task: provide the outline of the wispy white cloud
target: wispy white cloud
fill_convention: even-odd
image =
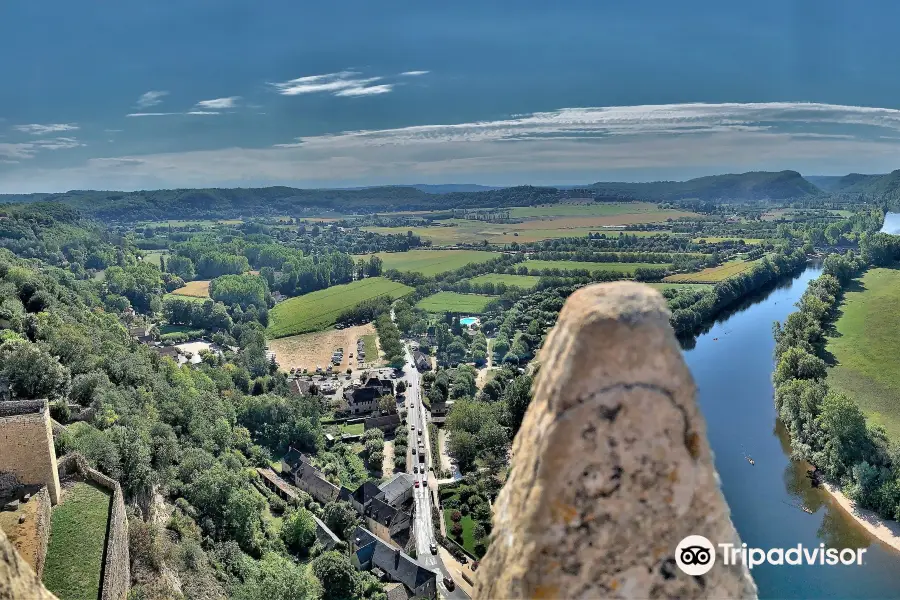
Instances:
[[[53,124],[29,124],[17,125],[12,128],[18,131],[34,135],[44,135],[50,133],[55,133],[79,130],[79,125],[72,123],[57,123]]]
[[[159,104],[162,102],[162,98],[170,93],[167,91],[148,91],[141,95],[138,99],[136,103],[137,108],[145,109]]]
[[[331,93],[336,96],[363,96],[387,93],[393,90],[393,84],[369,85],[384,79],[380,77],[360,77],[361,74],[355,71],[342,71],[334,73],[319,75],[307,76],[283,82],[270,84],[279,94],[290,96],[317,93]]]
[[[40,152],[44,150],[50,151],[68,149],[85,146],[86,145],[74,138],[68,137],[57,137],[55,138],[43,139],[30,142],[16,143],[0,143],[0,158],[8,160],[32,159]]]
[[[191,115],[199,115],[203,116],[216,115],[221,115],[222,113],[215,111],[194,110],[190,111],[184,114]]]
[[[207,110],[221,110],[235,108],[240,98],[239,96],[234,96],[230,97],[226,97],[201,101],[196,104],[196,108]]]
[[[145,117],[168,116],[177,115],[182,113],[172,112],[139,112],[137,113],[130,113],[125,116],[128,117]]]
[[[218,185],[367,185],[371,183],[463,180],[484,183],[578,183],[613,178],[667,178],[736,171],[792,168],[808,173],[884,172],[900,166],[900,110],[892,109],[805,103],[762,103],[754,104],[685,104],[621,107],[568,108],[489,121],[365,130],[304,137],[269,148],[232,148],[91,159],[76,168],[39,170],[14,167],[5,169],[0,181],[10,191],[32,191],[99,187],[124,189]],[[0,145],[0,159],[25,160],[40,150],[28,145]]]
[[[426,70],[415,70],[411,71],[408,71],[400,73],[401,76],[421,76],[430,73],[430,71]]]
[[[354,87],[341,90],[333,94],[336,96],[344,96],[346,97],[375,95],[382,94],[391,92],[394,85],[388,84],[365,87]]]

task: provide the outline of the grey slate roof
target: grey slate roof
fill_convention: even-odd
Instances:
[[[371,531],[359,526],[354,533],[354,544],[358,549],[356,554],[361,564],[367,564],[371,559],[371,566],[379,568],[387,574],[391,580],[403,583],[409,590],[414,591],[430,579],[436,579],[436,573],[422,566],[409,556],[398,549],[393,548],[375,536]]]
[[[397,499],[414,486],[414,477],[407,473],[397,473],[389,480],[383,483],[379,486],[381,490],[385,495],[385,501],[394,507]]]
[[[394,508],[379,498],[373,498],[366,508],[365,513],[367,517],[385,526],[389,526],[393,520],[398,511]]]

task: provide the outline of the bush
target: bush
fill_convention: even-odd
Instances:
[[[451,514],[451,519],[453,522],[457,522],[461,521],[462,517],[462,515],[459,510],[454,510]]]
[[[461,538],[463,531],[462,525],[459,523],[454,523],[451,528],[451,532],[453,536],[457,538]]]

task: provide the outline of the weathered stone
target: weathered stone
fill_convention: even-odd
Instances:
[[[56,600],[56,597],[44,588],[40,580],[28,564],[16,551],[7,538],[4,532],[0,528],[0,600],[19,600],[23,599],[36,600]]]
[[[19,509],[20,504],[20,500],[16,499],[6,503],[3,508],[4,512],[5,511],[13,512]]]
[[[701,535],[714,542],[740,543],[718,484],[702,417],[695,402],[695,387],[668,322],[668,311],[661,295],[648,286],[625,282],[590,286],[577,291],[567,301],[540,357],[541,367],[535,386],[535,396],[514,443],[512,471],[494,507],[494,527],[491,547],[478,572],[475,598],[755,598],[756,587],[744,567],[725,567],[719,560],[705,576],[689,577],[676,566],[674,557],[677,544],[688,535]]]
[[[19,483],[27,485],[46,485],[52,502],[57,504],[60,492],[56,458],[48,407],[46,399],[35,401],[23,401],[3,402],[0,408],[0,451],[0,471],[15,475]]]

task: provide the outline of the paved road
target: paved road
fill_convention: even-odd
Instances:
[[[425,461],[427,468],[423,474],[418,454],[414,456],[414,465],[420,465],[420,472],[414,475],[419,487],[414,488],[414,521],[413,525],[416,542],[417,560],[424,566],[439,573],[438,584],[440,593],[443,597],[461,600],[468,600],[469,596],[458,587],[450,593],[444,585],[441,578],[451,576],[439,556],[432,554],[431,547],[435,542],[431,512],[432,500],[429,485],[429,471],[433,468],[429,440],[426,410],[421,400],[420,374],[414,364],[410,348],[407,343],[405,347],[407,363],[404,369],[404,378],[407,384],[406,402],[413,407],[408,410],[408,425],[415,425],[415,430],[409,429],[409,448],[418,448],[419,430],[423,441]]]

